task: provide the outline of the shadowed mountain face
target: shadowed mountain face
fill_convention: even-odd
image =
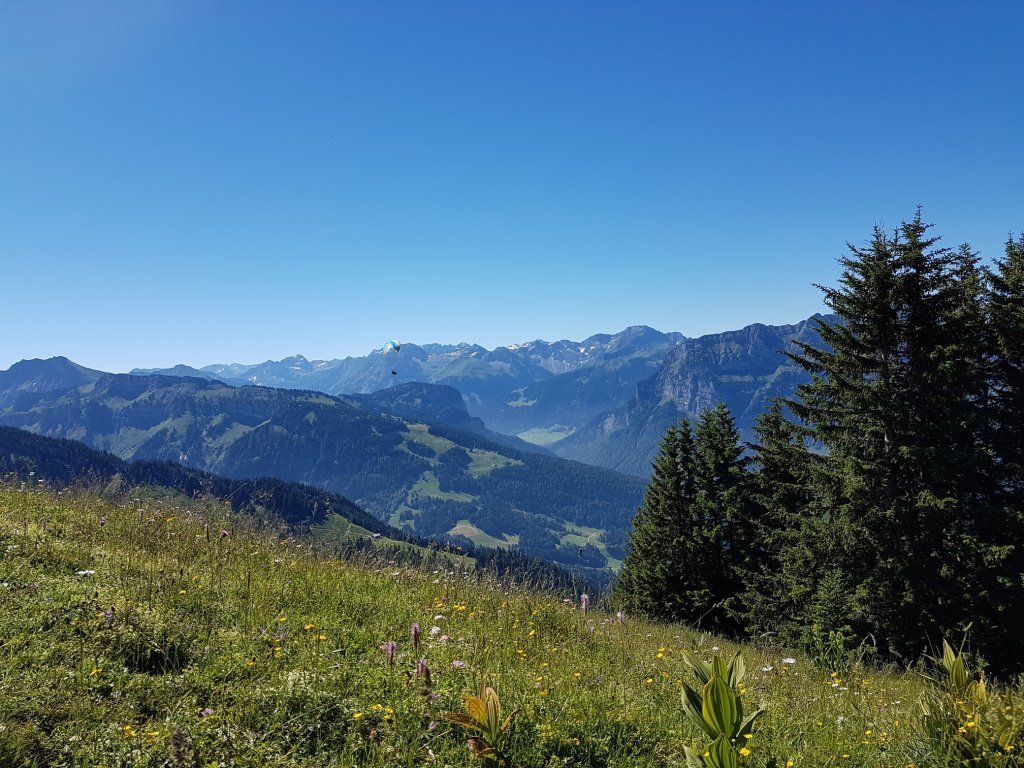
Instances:
[[[464,535],[475,543],[507,547],[517,545],[522,551],[569,564],[599,568],[617,564],[627,527],[643,492],[642,481],[586,465],[523,451],[495,442],[488,431],[468,413],[455,390],[424,384],[397,386],[373,396],[336,397],[316,392],[256,387],[235,387],[207,379],[87,373],[61,359],[18,363],[0,376],[0,422],[51,437],[71,438],[126,459],[159,459],[176,461],[230,478],[271,477],[314,485],[354,500],[379,518],[426,536]]]
[[[628,401],[593,420],[582,429],[550,447],[559,455],[645,477],[666,429],[684,417],[695,420],[701,411],[723,402],[729,407],[745,439],[749,439],[756,420],[774,397],[791,397],[797,385],[809,380],[807,374],[781,352],[793,349],[793,340],[820,344],[816,319],[812,318],[794,325],[778,326],[752,325],[740,330],[685,340],[673,351],[656,375],[640,383]]]

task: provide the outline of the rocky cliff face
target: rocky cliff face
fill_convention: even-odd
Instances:
[[[664,430],[684,417],[695,421],[701,411],[723,402],[729,407],[744,437],[748,439],[756,419],[774,397],[790,397],[798,385],[808,380],[808,376],[782,353],[793,348],[793,341],[819,343],[816,320],[831,321],[828,316],[816,316],[795,325],[771,326],[756,324],[739,330],[685,340],[669,355],[656,375],[638,384],[632,398],[620,406],[600,415],[574,434],[551,446],[555,454],[641,476],[647,476]]]

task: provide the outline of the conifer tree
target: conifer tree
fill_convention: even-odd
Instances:
[[[989,279],[989,300],[994,349],[992,381],[993,395],[994,448],[1007,497],[1003,502],[1024,516],[1024,233],[1017,239],[1010,237],[1006,244],[1004,258],[997,261]]]
[[[678,426],[670,426],[660,444],[659,452],[652,466],[653,472],[642,503],[634,519],[629,541],[629,549],[615,587],[615,593],[630,610],[654,617],[676,618],[678,610],[677,599],[681,589],[676,544],[682,534],[680,526],[685,509],[693,503],[693,435],[689,422],[684,418]]]
[[[742,579],[740,569],[751,547],[749,488],[747,463],[733,418],[724,404],[701,413],[695,431],[686,420],[666,431],[642,505],[638,511],[630,539],[630,549],[615,589],[618,595],[630,608],[648,615],[709,626],[725,632],[735,632],[741,612]]]
[[[695,433],[695,501],[684,517],[683,526],[687,533],[679,548],[685,569],[683,604],[687,620],[730,633],[737,632],[744,610],[742,603],[742,571],[749,569],[755,547],[748,464],[734,419],[723,402],[700,413]]]
[[[986,392],[983,314],[978,310],[981,282],[974,254],[937,247],[919,213],[889,237],[878,227],[868,248],[850,246],[839,288],[823,288],[826,302],[840,318],[838,325],[819,324],[824,348],[802,344],[793,358],[813,375],[789,404],[827,453],[812,465],[813,512],[827,524],[828,537],[809,544],[818,548],[814,592],[805,596],[804,619],[831,630],[837,620],[860,635],[872,634],[894,652],[915,654],[925,649],[929,638],[956,631],[973,620],[987,597],[979,594],[1008,551],[997,539],[984,496],[990,468],[984,441]]]
[[[754,509],[751,528],[752,538],[748,562],[742,570],[744,616],[743,623],[748,634],[774,633],[789,643],[802,639],[803,623],[798,609],[814,589],[814,583],[809,577],[816,573],[817,553],[806,545],[818,540],[819,520],[813,516],[810,507],[810,484],[811,464],[816,458],[806,447],[802,428],[785,418],[781,401],[776,400],[760,416],[754,428],[755,442],[749,446],[752,453],[751,499]]]

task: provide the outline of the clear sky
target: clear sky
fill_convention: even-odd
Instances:
[[[193,0],[0,0],[0,370],[23,358],[62,355],[100,370],[275,359],[298,353],[314,360],[365,354],[391,337],[416,343],[470,341],[491,347],[534,339],[578,339],[640,323],[693,336],[762,323],[792,323],[823,309],[814,283],[834,284],[846,242],[864,243],[876,222],[893,228],[919,205],[949,246],[968,241],[988,258],[999,254],[1009,232],[1024,230],[1024,2],[820,2],[602,2],[595,0],[284,2]]]

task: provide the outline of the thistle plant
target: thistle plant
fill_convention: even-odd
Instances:
[[[479,696],[463,694],[465,712],[451,712],[445,716],[449,722],[463,726],[474,734],[467,740],[467,746],[472,754],[483,759],[487,762],[502,765],[506,765],[503,746],[510,724],[517,712],[516,710],[503,719],[500,699],[494,689],[481,682]]]
[[[974,674],[966,664],[962,648],[955,650],[944,639],[942,658],[930,658],[934,665],[933,671],[925,676],[928,686],[921,701],[922,715],[920,721],[931,749],[950,765],[976,766],[980,768],[1016,768],[1022,764],[1019,744],[1024,726],[1024,705],[1014,697],[1012,690],[990,690],[982,673]]]
[[[700,692],[683,683],[682,702],[687,718],[695,723],[712,741],[703,751],[684,746],[687,768],[736,768],[751,751],[745,745],[745,737],[749,734],[754,722],[765,710],[759,709],[746,717],[739,687],[745,672],[745,664],[739,652],[728,665],[716,654],[708,664],[688,651],[683,651],[683,660],[694,672],[701,684]]]

